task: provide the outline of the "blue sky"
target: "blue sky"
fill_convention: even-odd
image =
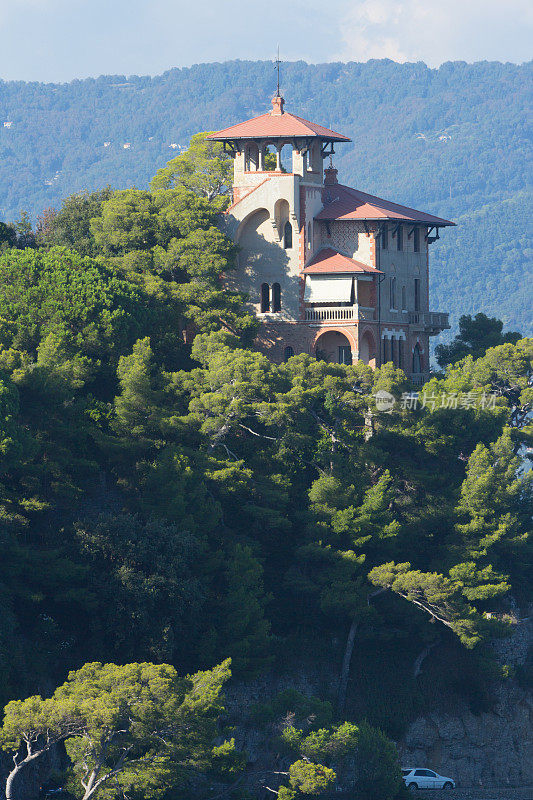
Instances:
[[[234,59],[272,59],[278,42],[284,59],[317,62],[343,60],[365,61],[371,58],[391,58],[398,61],[424,61],[433,67],[449,60],[499,60],[520,63],[532,58],[533,24],[533,0],[293,0],[147,0],[0,0],[0,79],[62,81],[104,74],[158,74],[171,67]]]

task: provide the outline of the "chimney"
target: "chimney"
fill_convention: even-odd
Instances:
[[[272,115],[279,116],[283,114],[284,99],[281,95],[277,95],[272,98],[272,111],[269,113]]]
[[[338,183],[337,177],[338,171],[336,168],[331,165],[324,170],[324,185],[334,185]]]

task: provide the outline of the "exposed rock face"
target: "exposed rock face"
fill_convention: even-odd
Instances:
[[[494,711],[475,716],[467,709],[453,716],[433,714],[417,719],[409,728],[404,740],[399,746],[402,763],[406,766],[428,766],[443,774],[454,778],[460,786],[533,786],[533,696],[512,685],[498,689],[499,699]]]
[[[399,747],[402,763],[406,766],[426,766],[453,778],[463,787],[487,786],[494,787],[533,786],[533,694],[522,689],[511,680],[494,688],[497,703],[493,711],[475,716],[468,708],[450,715],[433,713],[419,718],[412,723]],[[518,624],[512,636],[493,642],[493,648],[500,663],[516,666],[524,663],[533,641],[533,619],[529,608],[527,617]],[[520,619],[520,612],[516,609],[516,619]]]

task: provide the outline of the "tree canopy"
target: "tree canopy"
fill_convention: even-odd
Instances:
[[[172,188],[132,189],[71,198],[41,229],[29,248],[20,246],[25,224],[0,252],[0,534],[0,696],[8,703],[2,736],[20,764],[56,741],[65,741],[70,760],[69,785],[110,796],[119,788],[134,798],[157,796],[163,789],[179,794],[185,777],[194,773],[196,795],[247,789],[254,776],[240,745],[243,725],[259,725],[247,697],[222,713],[218,699],[230,657],[235,686],[259,685],[269,671],[289,677],[299,670],[329,674],[319,697],[265,697],[266,745],[271,767],[284,729],[283,764],[266,777],[287,799],[347,784],[346,760],[366,752],[358,778],[366,798],[379,785],[380,799],[394,796],[399,772],[387,737],[399,738],[411,717],[436,709],[435,681],[450,699],[488,707],[491,687],[508,674],[497,660],[490,642],[517,629],[516,604],[526,604],[530,593],[532,484],[526,457],[533,445],[533,340],[501,341],[502,326],[487,322],[499,337],[493,347],[475,320],[462,331],[471,350],[421,387],[417,398],[404,373],[389,363],[374,371],[365,364],[337,365],[302,354],[275,365],[253,347],[256,322],[246,311],[243,296],[225,290],[220,276],[234,268],[236,249],[218,228],[218,205],[177,180]],[[105,754],[97,734],[106,718],[116,735]],[[389,414],[378,411],[376,392],[389,391],[396,401]],[[185,729],[166,727],[171,715],[184,720]]]

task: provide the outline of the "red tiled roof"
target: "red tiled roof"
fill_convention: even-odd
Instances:
[[[317,252],[302,272],[306,274],[351,273],[355,272],[359,273],[363,272],[365,273],[382,274],[379,270],[346,256],[331,248],[324,248]]]
[[[268,113],[235,125],[209,135],[208,139],[219,141],[238,139],[293,137],[315,137],[331,141],[342,141],[347,142],[351,141],[348,137],[287,112],[279,114]]]
[[[323,194],[324,208],[316,215],[315,219],[322,220],[403,220],[411,222],[420,222],[432,225],[445,226],[456,225],[453,222],[404,206],[383,199],[340,184],[334,184],[325,187]]]

